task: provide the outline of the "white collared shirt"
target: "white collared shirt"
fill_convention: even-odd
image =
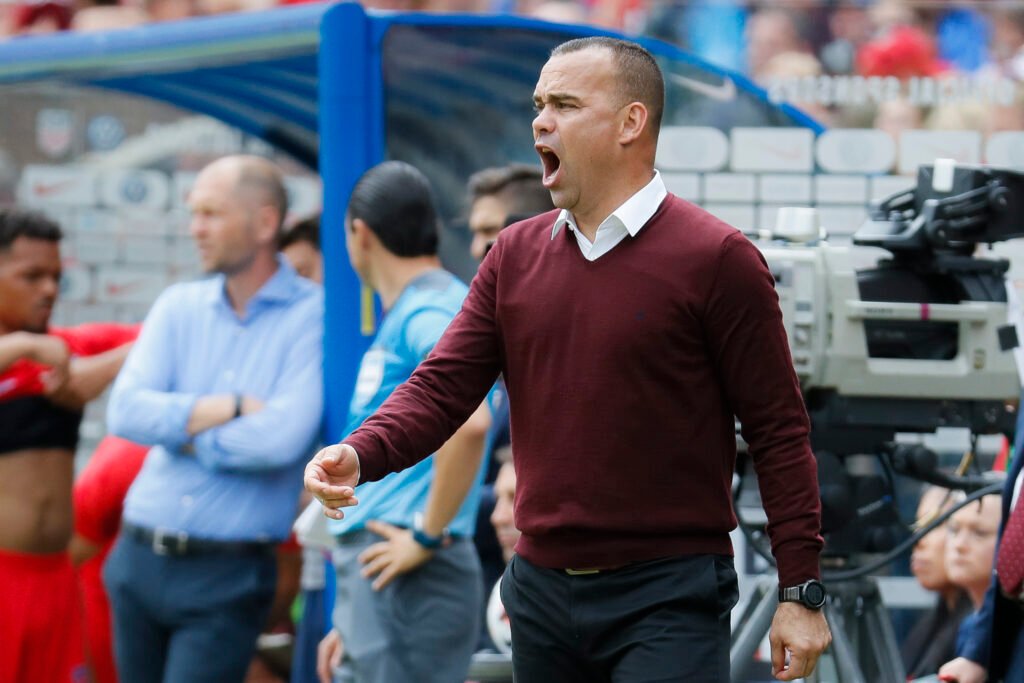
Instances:
[[[607,217],[598,228],[593,243],[579,230],[571,213],[563,208],[556,220],[551,233],[552,240],[558,235],[564,225],[568,225],[575,236],[583,256],[589,261],[593,261],[610,251],[627,236],[635,236],[655,213],[667,195],[667,190],[659,172],[655,171],[653,179],[644,187],[627,200]]]

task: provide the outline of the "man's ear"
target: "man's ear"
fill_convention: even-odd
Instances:
[[[632,102],[624,108],[619,140],[620,144],[626,145],[636,141],[645,131],[648,123],[648,111],[644,104],[640,102]]]
[[[279,211],[276,207],[269,205],[262,205],[256,209],[256,221],[258,238],[265,243],[276,243],[277,238],[282,219]]]
[[[352,239],[352,243],[361,249],[365,250],[370,244],[374,237],[374,235],[368,224],[360,218],[355,218],[351,220]]]

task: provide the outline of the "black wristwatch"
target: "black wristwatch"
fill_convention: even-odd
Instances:
[[[808,609],[819,610],[823,607],[826,601],[826,591],[824,585],[819,581],[813,579],[792,587],[779,587],[779,602],[796,602],[801,604]]]

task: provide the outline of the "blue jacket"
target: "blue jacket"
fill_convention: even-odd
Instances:
[[[983,604],[971,628],[965,630],[963,642],[957,654],[985,666],[990,681],[997,681],[1010,674],[1007,670],[1015,644],[1022,626],[1023,611],[1020,605],[1003,596],[994,573]],[[1014,486],[1024,464],[1024,414],[1018,422],[1014,448],[1014,457],[1005,484],[1002,497],[1002,520],[999,532],[1000,539],[1009,515]],[[994,640],[992,634],[999,634]],[[996,554],[999,547],[997,541]]]

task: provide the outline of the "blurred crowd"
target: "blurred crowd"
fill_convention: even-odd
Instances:
[[[558,22],[586,24],[667,40],[715,65],[742,73],[767,90],[774,101],[788,101],[827,126],[872,127],[894,133],[907,129],[976,130],[983,134],[1024,129],[1024,110],[1017,84],[1024,76],[1024,2],[1013,0],[980,3],[928,0],[364,0],[366,7],[402,11],[509,13]],[[64,31],[99,31],[195,17],[265,10],[312,0],[24,0],[0,4],[0,38]],[[876,79],[865,107],[842,101],[842,88],[866,86],[833,80],[848,77]]]
[[[665,39],[717,65],[742,71],[761,82],[774,75],[854,74],[907,77],[992,71],[1020,79],[1024,74],[1024,3],[1015,0],[979,3],[945,0],[404,0],[364,0],[368,8],[403,11],[509,13],[559,22],[588,24]],[[62,31],[105,30],[194,17],[257,11],[318,0],[24,0],[0,3],[0,37]]]

